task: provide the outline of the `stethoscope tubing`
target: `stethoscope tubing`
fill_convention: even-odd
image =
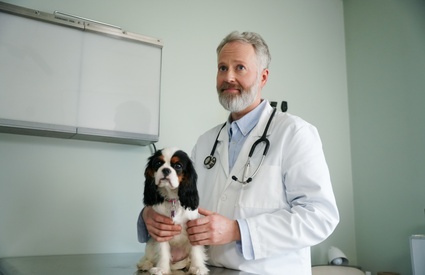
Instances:
[[[270,142],[267,138],[268,129],[274,116],[276,112],[276,108],[273,108],[273,111],[267,123],[264,131],[261,137],[253,143],[253,144],[248,155],[248,159],[244,169],[242,182],[236,176],[232,176],[232,179],[241,183],[245,184],[251,182],[253,178],[258,172],[263,163],[264,159],[268,152],[270,146]],[[263,143],[261,142],[265,142],[265,146],[261,160],[259,165],[251,177],[246,178],[246,172],[250,164],[250,160],[258,144]],[[211,169],[215,165],[216,161],[214,154],[218,143],[218,139],[221,132],[227,123],[226,121],[220,129],[215,140],[213,147],[209,156],[206,157],[204,161],[204,165],[207,169]]]

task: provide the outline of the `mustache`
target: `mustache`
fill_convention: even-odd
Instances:
[[[240,90],[242,91],[243,89],[240,85],[227,83],[223,83],[219,88],[220,91],[222,91],[226,89],[235,89]]]

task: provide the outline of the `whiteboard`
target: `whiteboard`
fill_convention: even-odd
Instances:
[[[0,2],[0,131],[14,133],[126,143],[145,145],[157,141],[159,137],[161,63],[163,45],[160,40],[124,31],[119,28],[87,19],[41,12]]]
[[[48,24],[38,21],[4,13],[0,13],[0,117],[2,118],[63,125],[75,126],[77,121],[77,109],[79,82],[79,66],[81,51],[82,31],[75,29],[67,29],[66,39],[51,39],[62,35],[62,28],[56,25]]]

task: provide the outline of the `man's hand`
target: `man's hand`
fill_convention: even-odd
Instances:
[[[150,207],[147,206],[143,211],[143,219],[145,223],[147,229],[151,237],[155,239],[158,242],[162,242],[171,240],[174,236],[180,234],[181,230],[181,226],[174,224],[172,219],[168,217],[159,214]]]
[[[189,239],[192,245],[217,245],[229,243],[235,241],[240,240],[240,235],[239,226],[236,220],[232,220],[225,217],[216,213],[206,210],[207,209],[198,208],[198,212],[205,216],[198,219],[187,222],[187,230],[189,237]]]

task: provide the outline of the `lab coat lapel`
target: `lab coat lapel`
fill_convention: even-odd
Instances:
[[[240,180],[242,180],[243,175],[246,163],[247,163],[249,152],[254,142],[258,140],[262,135],[272,112],[273,108],[268,104],[265,109],[262,113],[259,121],[252,131],[243,145],[241,151],[238,156],[232,171],[230,171],[232,176],[234,175]],[[253,154],[252,159],[254,159],[258,155],[262,155],[264,148],[264,143],[260,143],[256,148]],[[253,171],[251,170],[248,174],[250,177]],[[271,126],[270,127],[267,134],[268,138]],[[255,169],[255,166],[250,168]]]
[[[259,134],[257,130],[260,125],[257,125],[252,131],[251,133],[244,143],[235,163],[233,168],[231,172],[232,176],[236,176],[238,180],[242,181],[243,179],[243,175],[245,168],[245,166],[247,163],[249,152],[250,151],[253,144],[261,135],[261,133]],[[256,151],[255,149],[253,157],[260,152],[259,151],[260,146],[257,146]],[[248,173],[249,175],[249,170]]]
[[[220,165],[220,167],[225,175],[226,179],[227,178],[229,177],[229,173],[228,152],[228,146],[229,140],[227,132],[228,123],[222,130],[219,135],[218,140],[219,143],[217,147],[217,161]]]

